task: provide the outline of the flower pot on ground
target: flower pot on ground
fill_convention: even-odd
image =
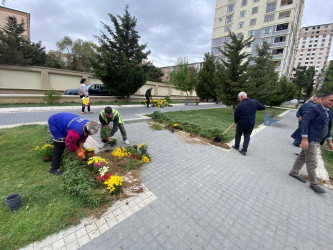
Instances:
[[[19,193],[16,193],[11,195],[7,197],[6,198],[6,203],[11,212],[15,211],[19,209],[21,205],[21,197]]]

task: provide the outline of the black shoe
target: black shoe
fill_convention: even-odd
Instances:
[[[236,150],[239,150],[239,147],[237,147],[234,145],[231,147]]]
[[[60,169],[51,169],[50,172],[51,174],[58,175],[62,175],[64,171]]]
[[[325,193],[327,192],[318,185],[310,185],[311,190],[312,189],[317,193]]]
[[[295,178],[301,182],[306,183],[306,180],[300,176],[298,175],[296,175],[289,173],[289,175]]]
[[[245,152],[241,150],[238,151],[244,156],[246,156],[246,152]]]

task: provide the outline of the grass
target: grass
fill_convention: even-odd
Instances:
[[[328,148],[326,143],[324,143],[324,144],[321,148],[322,152],[322,156],[324,161],[325,168],[327,169],[329,176],[333,177],[333,157],[332,152],[328,151]]]
[[[61,177],[48,174],[50,167],[50,162],[42,162],[42,157],[33,149],[38,145],[44,145],[46,140],[46,126],[31,125],[14,128],[0,130],[0,181],[1,185],[0,196],[0,249],[17,249],[25,246],[35,241],[42,240],[47,236],[67,228],[72,225],[78,223],[81,218],[86,216],[88,211],[84,207],[81,201],[77,198],[62,191],[60,187],[62,181]],[[5,202],[5,198],[14,193],[20,193],[22,201],[21,208],[15,212],[10,212]]]
[[[220,134],[228,128],[233,122],[233,117],[232,108],[222,108],[216,109],[208,109],[185,111],[169,112],[163,113],[163,116],[167,118],[170,126],[174,123],[189,123],[196,127],[196,130],[199,135],[213,139],[216,135]],[[256,123],[255,127],[257,127],[264,122],[264,118],[267,112],[273,109],[265,109],[267,110],[262,111],[258,111],[256,117]],[[227,141],[229,141],[233,139],[235,135],[235,129],[233,128],[227,133],[224,139]],[[285,110],[278,109],[274,109],[276,115],[282,114]],[[193,132],[192,130],[187,132]]]

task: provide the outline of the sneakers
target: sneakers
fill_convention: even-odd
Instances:
[[[290,173],[288,174],[293,177],[299,181],[305,183],[306,183],[306,180],[303,178],[301,176]]]
[[[51,174],[58,175],[62,175],[64,171],[59,168],[60,169],[52,169],[49,171]]]
[[[125,141],[124,139],[124,143],[127,145],[130,145],[130,143],[127,139]]]
[[[312,189],[317,193],[325,193],[327,192],[318,185],[310,185],[311,190]]]
[[[87,114],[87,112],[81,112],[81,114]]]

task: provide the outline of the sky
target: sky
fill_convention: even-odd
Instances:
[[[169,0],[165,1],[157,0],[61,0],[6,0],[4,7],[30,13],[30,35],[33,42],[41,41],[46,50],[56,50],[56,42],[66,36],[70,36],[73,40],[80,39],[97,43],[95,36],[99,36],[104,30],[101,21],[112,27],[112,23],[107,13],[123,16],[125,5],[129,4],[129,13],[137,19],[137,30],[140,36],[140,44],[147,44],[147,49],[151,51],[148,60],[152,61],[156,67],[177,65],[177,58],[186,58],[191,63],[203,61],[204,53],[209,52],[213,28],[216,0]],[[302,27],[329,23],[333,23],[333,0],[305,0],[305,5],[302,22]],[[333,60],[333,48],[328,59]]]

